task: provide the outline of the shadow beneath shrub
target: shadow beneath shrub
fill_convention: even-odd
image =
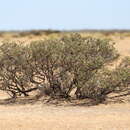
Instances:
[[[14,99],[16,98],[2,99],[0,101],[0,105],[12,105],[10,106],[15,105],[28,105],[26,104],[32,105],[36,104],[36,103],[48,105],[61,106],[91,106],[98,105],[98,103],[92,100],[88,99],[72,99],[58,98],[46,97],[42,98],[44,97],[40,98],[34,97],[27,98],[23,97],[25,98],[18,98]]]
[[[1,99],[0,101],[0,105],[27,105],[25,104],[33,105],[37,103],[42,104],[48,105],[61,106],[73,106],[88,107],[97,105],[102,104],[109,105],[107,104],[119,103],[123,103],[128,102],[126,103],[130,102],[130,91],[126,91],[128,92],[114,94],[110,96],[108,96],[106,100],[103,102],[98,102],[97,100],[89,99],[90,98],[82,99],[69,98],[67,99],[63,98],[53,97],[37,95],[33,97],[26,97],[20,98],[22,97],[17,98]]]
[[[0,100],[0,105],[21,105],[32,104],[32,105],[36,103],[37,101],[39,101],[34,98],[10,98],[8,99]]]

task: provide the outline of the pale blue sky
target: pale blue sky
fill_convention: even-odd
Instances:
[[[130,29],[130,0],[0,0],[0,30],[19,30],[38,29],[91,29]]]

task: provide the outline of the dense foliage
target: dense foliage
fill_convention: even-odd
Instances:
[[[36,41],[29,44],[30,45],[22,46],[21,44],[13,43],[3,43],[0,47],[0,85],[1,85],[0,89],[9,93],[13,97],[17,97],[23,95],[28,97],[29,92],[42,88],[42,92],[47,95],[53,97],[65,98],[69,98],[72,91],[76,88],[75,94],[76,98],[90,98],[101,102],[105,99],[108,94],[117,90],[121,90],[130,83],[130,71],[128,66],[130,65],[129,58],[124,59],[118,68],[113,71],[108,70],[104,68],[106,64],[113,61],[119,56],[117,52],[114,47],[114,45],[111,41],[107,40],[96,39],[91,37],[82,38],[79,34],[74,34],[70,36],[65,36],[60,39],[41,41]]]

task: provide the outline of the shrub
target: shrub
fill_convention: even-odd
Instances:
[[[127,58],[124,58],[118,67],[114,70],[103,69],[98,70],[98,72],[93,75],[86,83],[86,84],[81,90],[81,97],[84,98],[90,98],[96,100],[97,102],[101,102],[105,100],[106,99],[108,94],[113,93],[118,93],[123,91],[127,91],[129,90],[130,78],[130,59],[129,57],[125,57]]]
[[[0,66],[1,72],[0,70],[1,84],[1,89],[6,91],[10,91],[15,98],[18,95],[22,95],[27,96],[29,92],[38,89],[39,85],[43,86],[49,90],[46,94],[53,97],[62,97],[66,98],[70,97],[70,93],[76,88],[75,94],[78,99],[84,97],[84,93],[90,93],[85,95],[85,97],[96,99],[105,99],[104,97],[113,90],[113,86],[109,86],[109,82],[111,79],[111,73],[103,70],[104,66],[109,62],[111,62],[118,57],[118,54],[114,47],[114,45],[111,41],[107,40],[96,39],[91,37],[82,38],[79,34],[74,34],[69,36],[65,36],[60,39],[49,40],[43,41],[37,41],[33,42],[26,46],[22,46],[15,43],[5,43],[1,45],[0,50],[1,51],[0,58]]]
[[[28,56],[27,49],[24,47],[15,43],[3,43],[0,47],[0,71],[1,83],[1,87],[0,89],[5,91],[9,93],[11,97],[15,97],[19,95],[19,96],[23,95],[26,96],[28,95],[27,92],[31,91],[30,87],[28,83],[29,79],[27,74],[26,76],[26,70],[31,68],[28,68]],[[27,89],[28,87],[28,91]]]
[[[80,35],[76,34],[68,37],[64,37],[61,39],[57,40],[39,41],[34,42],[29,46],[30,50],[30,53],[32,56],[30,64],[32,64],[33,67],[35,72],[33,79],[32,79],[33,83],[38,83],[34,79],[39,80],[34,76],[38,75],[38,76],[42,82],[43,83],[47,82],[49,85],[53,90],[53,94],[56,95],[58,94],[68,98],[70,93],[73,89],[73,88],[77,88],[76,94],[78,98],[79,96],[80,98],[80,88],[84,87],[85,83],[96,73],[98,69],[100,69],[107,63],[113,60],[118,57],[118,55],[112,44],[107,40],[103,40],[91,38],[92,37],[82,38]]]

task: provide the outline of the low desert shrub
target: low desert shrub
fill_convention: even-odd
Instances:
[[[31,91],[32,88],[30,87],[28,83],[29,79],[27,74],[26,76],[26,71],[31,68],[28,68],[28,60],[29,54],[28,56],[27,48],[21,45],[14,43],[10,43],[6,42],[8,43],[3,43],[0,47],[0,78],[1,80],[0,85],[1,85],[0,89],[5,91],[9,93],[11,97],[15,97],[19,95],[19,96],[23,95],[26,96],[28,95],[27,92]]]
[[[87,81],[85,86],[81,88],[81,98],[90,98],[96,100],[97,102],[101,102],[105,100],[106,99],[108,94],[113,93],[119,93],[125,91],[129,91],[130,77],[130,58],[128,57],[125,57],[117,68],[113,70],[109,70],[105,68],[100,69],[97,73],[96,73]]]
[[[118,55],[113,45],[110,41],[106,40],[95,39],[90,37],[84,38],[77,34],[66,37],[66,36],[61,39],[52,40],[44,41],[38,41],[31,43],[29,47],[30,49],[31,58],[30,60],[30,64],[33,69],[31,76],[29,76],[33,79],[31,79],[32,83],[38,84],[43,83],[48,83],[49,87],[53,90],[52,93],[53,97],[58,95],[64,97],[69,97],[69,95],[74,88],[77,88],[76,94],[77,98],[80,97],[80,90],[91,77],[96,73],[98,69],[100,69],[107,63],[113,61],[116,57],[117,59]]]
[[[63,38],[50,40],[41,41],[37,41],[33,42],[28,45],[24,46],[16,43],[3,43],[0,47],[0,80],[1,84],[0,89],[5,91],[10,92],[12,97],[15,97],[23,95],[26,96],[32,91],[38,89],[43,91],[47,95],[52,97],[65,98],[69,98],[72,91],[76,88],[75,96],[78,98],[90,98],[95,100],[99,102],[103,101],[109,93],[114,92],[123,88],[121,84],[129,84],[129,62],[128,58],[122,61],[122,62],[118,68],[112,71],[104,69],[107,63],[111,62],[116,59],[119,55],[114,47],[114,43],[108,40],[104,40],[88,37],[83,38],[78,34],[74,34],[69,36],[64,36]],[[43,87],[44,89],[39,88],[39,85]]]

